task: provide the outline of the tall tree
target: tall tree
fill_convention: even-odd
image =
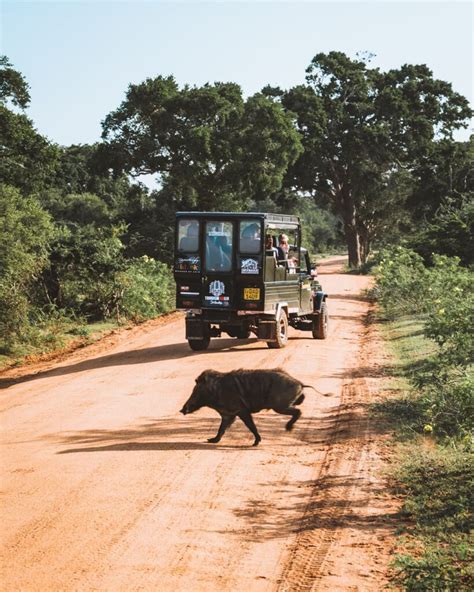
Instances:
[[[359,59],[353,60],[341,52],[316,55],[307,69],[306,84],[283,93],[277,89],[266,88],[263,92],[269,96],[280,96],[283,106],[297,115],[297,126],[302,138],[304,152],[289,172],[287,184],[301,190],[311,192],[317,200],[330,204],[342,221],[348,249],[350,267],[357,267],[365,260],[370,251],[372,241],[389,229],[400,215],[401,207],[409,192],[407,171],[428,151],[436,138],[450,138],[453,130],[466,125],[466,120],[473,114],[466,99],[454,91],[449,83],[434,79],[430,70],[424,65],[404,65],[400,69],[383,72],[375,68],[369,68],[367,61]]]
[[[413,170],[414,185],[413,190],[407,202],[407,206],[412,212],[417,223],[429,222],[439,209],[443,205],[448,201],[451,208],[458,206],[467,201],[474,198],[474,134],[468,142],[455,142],[448,139],[433,143],[430,149],[416,164]]]
[[[35,130],[31,121],[25,114],[14,110],[24,109],[28,106],[30,98],[27,84],[23,76],[13,68],[6,56],[0,56],[0,128],[1,132],[0,149],[0,181],[16,187],[28,194],[49,184],[56,164],[57,152],[56,148]]]
[[[259,94],[244,101],[239,85],[229,83],[207,84],[200,88],[186,86],[180,90],[173,77],[160,77],[129,87],[125,100],[117,110],[107,116],[103,124],[104,143],[101,150],[103,161],[117,172],[125,171],[133,175],[151,173],[158,176],[162,187],[161,197],[172,200],[173,208],[202,209],[228,209],[245,208],[252,199],[259,199],[279,188],[289,163],[294,162],[301,150],[300,141],[290,116],[278,105]]]
[[[418,163],[413,172],[414,181],[413,191],[407,202],[407,207],[412,211],[414,223],[410,245],[428,260],[436,253],[460,257],[462,264],[471,265],[474,261],[474,134],[468,142],[441,141],[434,144],[432,150]]]

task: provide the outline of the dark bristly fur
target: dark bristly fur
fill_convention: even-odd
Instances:
[[[215,443],[219,442],[228,427],[239,417],[255,437],[254,447],[262,440],[252,419],[252,414],[265,409],[271,409],[278,413],[292,416],[286,425],[286,429],[290,431],[302,412],[294,406],[303,403],[304,398],[303,389],[309,386],[294,378],[282,369],[264,370],[248,370],[240,369],[225,373],[212,370],[207,370],[201,373],[196,380],[196,384],[190,397],[181,410],[182,414],[189,414],[205,406],[212,408],[220,414],[222,419],[219,429],[215,437],[208,439],[208,442]]]

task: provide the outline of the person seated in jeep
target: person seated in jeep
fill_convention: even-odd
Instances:
[[[265,251],[267,256],[273,256],[277,261],[278,259],[278,249],[274,246],[273,237],[270,233],[265,236]]]
[[[281,263],[289,268],[295,268],[297,264],[297,260],[293,257],[288,257],[289,249],[289,240],[287,235],[283,233],[279,235],[278,258],[278,262]]]

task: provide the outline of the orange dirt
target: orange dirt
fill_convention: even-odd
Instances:
[[[288,347],[274,351],[258,340],[214,339],[208,351],[194,354],[185,342],[183,315],[178,313],[114,335],[60,359],[1,373],[0,383],[5,389],[0,398],[2,437],[2,555],[0,585],[4,591],[171,591],[176,592],[301,591],[379,591],[386,585],[397,504],[389,495],[382,475],[385,438],[376,421],[368,416],[367,406],[380,388],[384,352],[373,325],[368,323],[369,305],[360,295],[370,278],[340,274],[342,258],[332,258],[319,267],[324,289],[329,293],[330,335],[326,341],[312,340],[311,334],[291,330]],[[207,444],[206,439],[216,433],[220,418],[208,408],[183,418],[178,411],[193,389],[194,379],[203,369],[271,368],[280,366],[328,396],[307,389],[302,417],[290,434],[283,430],[287,418],[268,412],[253,416],[263,439],[259,447],[252,447],[253,437],[238,419],[218,445]]]

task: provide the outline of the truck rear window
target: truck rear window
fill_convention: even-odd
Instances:
[[[206,250],[205,263],[206,271],[230,271],[232,267],[233,226],[232,222],[206,222],[206,236],[205,241]]]
[[[180,219],[178,225],[178,250],[182,252],[193,253],[198,251],[199,245],[199,222],[195,219]]]

